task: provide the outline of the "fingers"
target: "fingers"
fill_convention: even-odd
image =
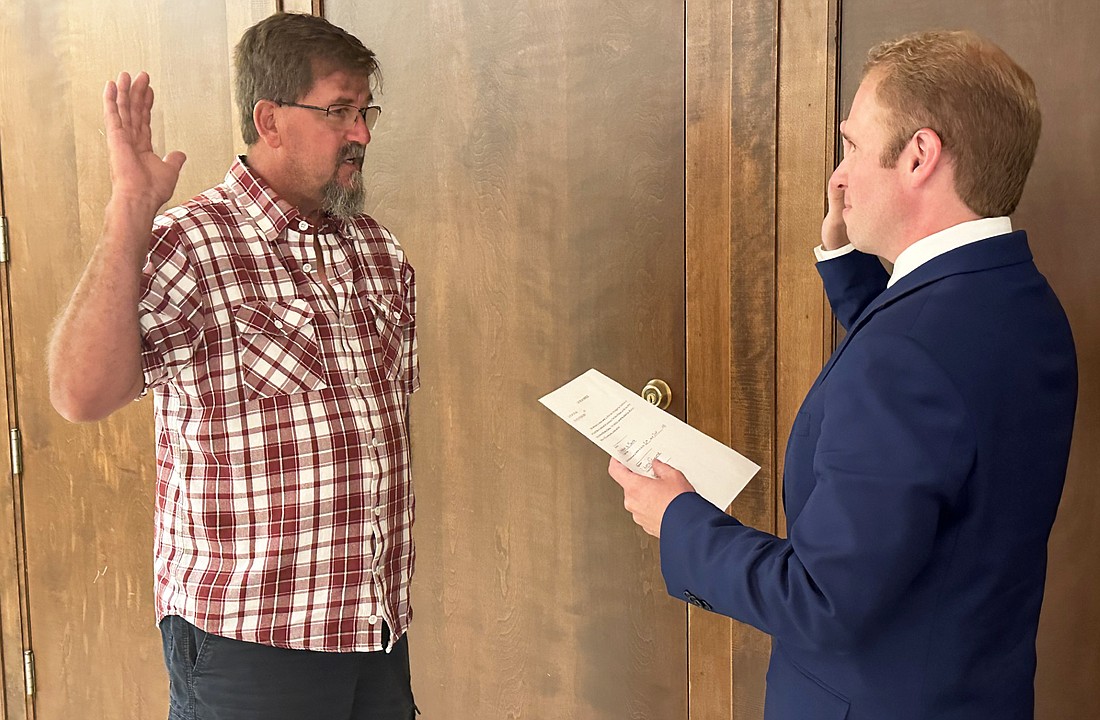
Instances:
[[[842,207],[843,195],[843,190],[837,187],[834,180],[830,179],[827,188],[827,203],[828,213],[834,213],[839,205]]]
[[[845,246],[849,241],[847,236],[846,225],[843,215],[846,197],[846,184],[839,172],[834,171],[827,186],[827,201],[828,211],[822,223],[821,234],[822,247],[827,250],[833,250]]]
[[[141,149],[151,148],[151,111],[154,97],[147,73],[143,71],[133,78],[126,72],[121,72],[116,81],[107,83],[104,92],[104,101],[105,119],[108,127],[118,126],[129,135],[134,144]]]
[[[840,211],[844,206],[845,189],[839,182],[835,174],[829,180],[827,191],[828,207],[828,212],[832,213]]]
[[[654,458],[652,461],[652,466],[654,470],[654,473],[658,478],[668,476],[671,474],[681,474],[677,469],[658,459]]]
[[[136,147],[140,150],[152,150],[151,133],[151,110],[153,99],[153,93],[149,83],[149,75],[143,71],[134,78],[130,91],[130,103],[129,110],[131,117],[131,130]]]
[[[116,131],[122,129],[122,122],[119,115],[117,102],[118,90],[116,83],[113,81],[108,81],[104,89],[103,96],[103,106],[104,122],[105,126],[108,131]]]
[[[677,469],[661,461],[654,459],[652,462],[653,472],[657,479],[664,481],[675,481],[678,483],[686,483],[686,477]]]
[[[609,475],[621,486],[625,489],[631,481],[633,474],[628,468],[613,457],[609,461],[608,471]]]
[[[652,464],[655,477],[663,484],[665,488],[671,488],[681,491],[690,491],[694,492],[695,488],[682,472],[670,465],[661,461],[655,459]]]
[[[129,132],[132,126],[132,119],[129,111],[130,103],[131,78],[129,74],[125,72],[121,72],[116,81],[116,111],[118,114],[121,122],[121,126],[124,131]]]
[[[170,166],[174,167],[177,176],[186,160],[186,157],[184,153],[179,151],[173,151],[163,158],[164,162]]]

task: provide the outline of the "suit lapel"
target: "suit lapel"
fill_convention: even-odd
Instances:
[[[850,341],[869,321],[877,312],[935,282],[953,275],[975,272],[1031,261],[1032,257],[1024,230],[998,236],[965,245],[936,257],[917,268],[877,296],[862,312],[832,355],[814,383],[814,389],[824,380]]]

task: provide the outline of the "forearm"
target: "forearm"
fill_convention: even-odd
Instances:
[[[140,393],[143,385],[141,366],[141,338],[138,317],[142,270],[148,251],[151,224],[157,208],[147,202],[113,199],[106,208],[104,231],[70,300],[55,324],[48,351],[48,360],[51,402],[61,415],[74,422],[100,420],[125,405]]]
[[[845,329],[850,329],[863,310],[885,289],[889,276],[876,256],[853,252],[838,258],[818,262],[816,267],[823,281],[827,296],[834,314]]]

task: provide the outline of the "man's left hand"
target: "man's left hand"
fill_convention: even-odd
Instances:
[[[635,522],[647,533],[655,537],[660,537],[660,528],[664,513],[674,498],[685,492],[694,492],[694,488],[680,471],[655,459],[652,464],[656,478],[650,478],[633,472],[613,457],[609,464],[608,473],[624,489],[624,508],[632,514]]]

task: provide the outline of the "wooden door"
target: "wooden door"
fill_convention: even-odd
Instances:
[[[325,17],[355,33],[379,53],[384,77],[383,113],[368,153],[370,210],[396,231],[418,271],[422,388],[412,401],[418,549],[410,636],[415,694],[426,717],[454,720],[492,718],[645,718],[669,720],[686,717],[685,605],[667,596],[659,572],[658,543],[638,530],[622,507],[622,492],[606,475],[607,458],[535,402],[539,396],[593,366],[636,390],[652,377],[663,377],[674,388],[674,413],[684,409],[684,6],[658,0],[606,3],[587,0],[444,0],[433,2],[327,0]]]
[[[22,514],[22,476],[11,452],[0,453],[0,504],[0,720],[23,720],[27,714],[24,648],[28,647],[25,605],[25,585],[22,523],[17,520]],[[14,386],[13,357],[10,333],[10,269],[6,251],[0,251],[0,359],[0,405],[5,423],[2,427],[7,429],[17,427]],[[3,156],[0,152],[0,218],[5,218],[3,188]],[[5,235],[6,219],[0,229],[0,243]]]
[[[1096,570],[1100,553],[1100,485],[1095,481],[1100,471],[1100,321],[1096,309],[1097,272],[1100,267],[1100,245],[1095,240],[1100,221],[1100,173],[1096,160],[1100,155],[1100,64],[1095,59],[1100,28],[1100,7],[1092,0],[1047,0],[1025,3],[1002,0],[962,3],[951,0],[921,0],[902,4],[880,0],[843,0],[841,30],[841,90],[845,116],[858,83],[866,51],[877,42],[915,30],[940,27],[972,29],[1002,46],[1035,80],[1043,113],[1043,129],[1035,164],[1013,223],[1026,231],[1039,269],[1046,275],[1067,311],[1077,346],[1080,383],[1078,409],[1067,483],[1050,542],[1047,585],[1037,643],[1036,712],[1037,720],[1089,720],[1100,717],[1100,695],[1095,691],[1100,673],[1100,585]]]
[[[26,630],[22,639],[9,631],[8,614],[20,615],[6,583],[3,597],[5,679],[25,648],[34,650],[37,693],[21,705],[22,683],[7,683],[8,710],[14,718],[30,713],[44,720],[79,718],[162,718],[167,714],[167,685],[153,609],[151,573],[153,472],[152,417],[149,401],[138,403],[103,423],[75,426],[63,421],[49,406],[44,362],[46,337],[56,313],[67,299],[101,229],[103,207],[109,192],[100,98],[104,84],[121,70],[149,70],[158,94],[153,120],[156,147],[184,150],[189,156],[174,198],[182,201],[221,179],[241,141],[230,97],[230,51],[244,28],[274,10],[274,3],[222,0],[152,3],[141,0],[3,0],[0,4],[0,143],[3,153],[4,201],[11,234],[10,325],[4,332],[13,349],[18,424],[23,439],[22,514],[16,516],[17,535],[24,538]],[[8,645],[11,638],[22,641],[23,647]]]
[[[420,271],[423,388],[414,401],[414,458],[419,505],[414,662],[419,702],[432,717],[682,717],[685,713],[684,606],[664,595],[654,542],[634,527],[604,469],[606,459],[535,403],[538,396],[593,365],[635,388],[656,375],[678,390],[673,410],[683,411],[683,12],[654,2],[605,8],[577,2],[434,6],[431,15],[396,3],[331,9],[328,14],[380,52],[387,77],[384,120],[369,154],[372,211],[400,234]],[[121,69],[149,69],[159,94],[153,127],[159,149],[182,149],[190,155],[174,199],[181,200],[220,180],[239,143],[229,84],[230,49],[243,28],[274,9],[273,3],[229,0],[151,4],[134,0],[0,0],[0,130],[6,210],[12,237],[10,332],[24,458],[23,485],[0,499],[17,520],[10,542],[1,534],[4,589],[4,659],[7,697],[20,705],[21,650],[36,651],[37,694],[11,717],[164,717],[167,692],[151,598],[152,426],[149,403],[139,403],[103,423],[73,427],[49,408],[43,359],[48,331],[96,240],[109,190],[98,100],[104,83]],[[24,597],[26,612],[8,606],[9,596]],[[25,572],[26,587],[7,582]]]

